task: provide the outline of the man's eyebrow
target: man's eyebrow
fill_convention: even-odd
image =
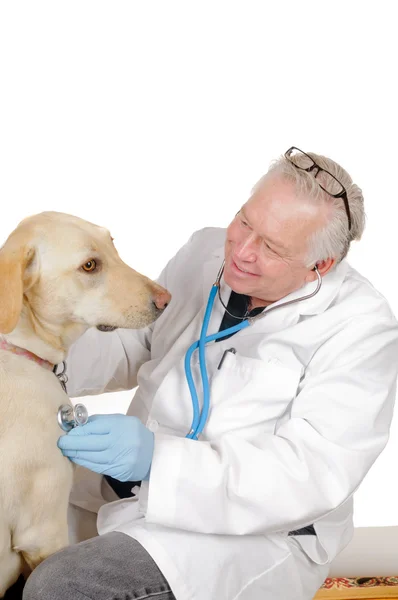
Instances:
[[[271,246],[274,246],[284,251],[287,251],[287,248],[282,244],[273,240],[266,236],[262,235],[259,236],[268,242]],[[240,211],[245,220],[245,222],[246,220],[251,227],[250,222],[242,207]]]

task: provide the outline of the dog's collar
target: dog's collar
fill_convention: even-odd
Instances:
[[[30,360],[35,362],[41,366],[51,371],[55,374],[59,381],[65,393],[67,393],[66,384],[68,380],[66,373],[66,364],[64,360],[61,364],[62,369],[58,374],[57,370],[59,365],[50,362],[23,348],[14,345],[9,343],[4,339],[0,339],[0,349],[6,350],[11,352],[14,354],[22,356]]]
[[[46,369],[51,370],[55,372],[56,366],[52,363],[40,357],[26,349],[19,347],[9,343],[4,339],[0,339],[0,349],[7,350],[17,355],[23,356],[28,359],[35,362]]]

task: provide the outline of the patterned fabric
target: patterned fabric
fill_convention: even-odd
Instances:
[[[352,588],[369,588],[381,586],[396,587],[398,588],[398,575],[394,576],[384,577],[371,577],[349,578],[327,578],[321,588],[322,590],[327,589],[336,589],[334,590]]]
[[[0,339],[0,349],[6,350],[11,352],[17,355],[23,356],[28,359],[37,363],[41,366],[50,370],[53,370],[54,367],[55,366],[48,361],[43,359],[31,352],[27,350],[14,345],[10,344],[4,339]]]

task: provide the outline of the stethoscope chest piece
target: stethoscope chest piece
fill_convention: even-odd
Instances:
[[[84,405],[79,403],[74,406],[74,407],[68,404],[64,404],[59,407],[57,416],[59,425],[64,431],[68,432],[75,427],[86,424],[88,419],[88,413],[87,409]]]

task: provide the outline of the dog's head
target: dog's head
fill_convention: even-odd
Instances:
[[[160,315],[170,300],[170,295],[164,288],[130,268],[119,257],[108,230],[71,215],[53,212],[46,212],[25,219],[12,233],[0,251],[0,333],[10,333],[16,328],[23,310],[36,331],[45,330],[49,335],[54,334],[61,328],[70,330],[68,337],[76,337],[87,328],[94,326],[105,331],[120,327],[136,329],[149,325]]]

